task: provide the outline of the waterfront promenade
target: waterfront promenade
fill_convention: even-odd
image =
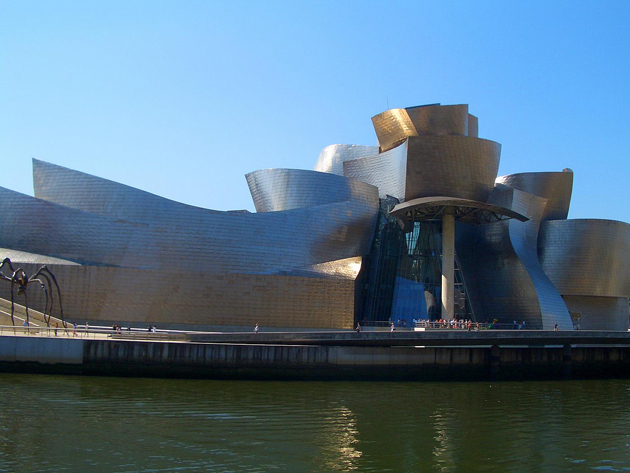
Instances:
[[[95,329],[59,329],[55,337],[53,328],[2,327],[0,335],[0,371],[125,376],[255,379],[330,379],[449,380],[630,377],[630,335],[626,332],[484,330],[480,332],[456,330],[382,332],[376,331],[226,333]]]

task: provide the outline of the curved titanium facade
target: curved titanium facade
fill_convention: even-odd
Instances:
[[[349,145],[339,144],[334,144],[328,146],[321,151],[314,168],[315,171],[344,175],[343,170],[343,166],[344,162],[360,158],[377,155],[380,149],[375,146]]]
[[[280,211],[353,200],[370,200],[374,201],[375,189],[365,183],[333,174],[304,170],[282,169],[267,169],[253,172],[246,175],[247,181],[257,212],[267,212]]]
[[[245,212],[218,212],[185,205],[110,181],[42,162],[34,162],[36,195],[52,200],[48,201],[0,188],[0,246],[11,249],[6,254],[25,261],[26,269],[44,263],[50,264],[63,283],[64,300],[69,318],[90,314],[90,319],[121,323],[159,323],[163,327],[185,328],[191,325],[200,325],[208,328],[254,326],[333,328],[352,328],[354,315],[354,280],[361,265],[361,256],[369,250],[378,210],[378,190],[373,186],[338,176],[310,171],[296,172],[298,187],[289,187],[290,192],[305,184],[320,192],[320,198],[302,199],[297,194],[291,204],[299,207],[288,210],[256,214]],[[5,288],[0,288],[0,294],[7,296]]]
[[[409,138],[408,149],[405,201],[421,197],[446,196],[485,202],[493,189],[499,166],[501,147],[498,143],[487,140],[462,136],[422,136]]]
[[[391,109],[373,117],[372,121],[379,141],[380,147],[383,152],[396,147],[406,139],[414,136],[433,135],[446,135],[477,136],[477,118],[468,114],[468,105],[460,105],[442,106],[438,104],[424,106],[412,107],[404,109]],[[469,135],[469,116],[473,124],[473,134]]]
[[[166,220],[157,219],[151,224],[124,221],[74,209],[0,188],[0,245],[33,253],[44,254],[77,262],[139,268],[177,268],[216,273],[225,272],[274,273],[365,254],[369,249],[378,208],[377,188],[359,182],[367,192],[355,199],[301,209],[257,214],[228,212],[206,213],[201,209],[194,219],[189,215],[178,216],[179,204],[163,199],[163,212],[167,212],[166,207],[172,206],[174,214]],[[89,188],[78,186],[66,190],[67,194],[77,193],[89,200]],[[127,205],[133,206],[135,190],[127,187]]]
[[[419,136],[426,135],[454,135],[469,136],[469,122],[468,105],[464,104],[458,105],[434,105],[411,107],[405,109],[414,126],[416,131]]]
[[[34,194],[37,198],[72,208],[108,217],[140,223],[152,224],[158,222],[179,225],[186,221],[195,221],[199,216],[225,213],[179,203],[129,186],[43,161],[33,159],[33,172]]]
[[[622,222],[606,220],[588,219],[575,219],[573,220],[558,220],[545,222],[541,227],[538,245],[539,257],[544,270],[562,295],[600,296],[613,297],[630,297],[630,225]]]
[[[372,117],[372,122],[378,138],[381,153],[387,151],[397,146],[410,137],[419,135],[406,110],[404,109],[391,109]]]
[[[343,163],[343,172],[346,177],[351,177],[378,187],[380,197],[384,198],[389,195],[394,197],[400,200],[404,200],[406,180],[407,154],[407,143],[406,141],[395,148],[377,155],[353,160],[349,160]]]
[[[541,172],[521,173],[501,176],[496,179],[496,183],[508,186],[546,199],[547,203],[540,221],[553,220],[560,220],[567,219],[571,198],[573,186],[573,172],[567,172]]]
[[[522,222],[516,220],[502,221],[475,228],[459,225],[457,247],[459,258],[465,274],[475,312],[490,320],[496,319],[509,323],[515,320],[525,320],[527,328],[551,330],[557,322],[561,330],[569,330],[573,328],[570,315],[559,293],[544,272],[538,260],[536,242],[540,219],[546,204],[544,199],[513,189],[501,186],[493,191],[490,202],[499,206],[509,208],[528,217],[530,221]]]

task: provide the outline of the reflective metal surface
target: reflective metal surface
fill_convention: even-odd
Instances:
[[[266,169],[253,172],[246,175],[247,181],[257,213],[288,210],[353,200],[374,201],[376,189],[362,182],[333,174],[306,170],[282,169]]]
[[[353,190],[346,200],[311,207],[258,214],[211,211],[181,204],[109,181],[105,182],[100,193],[97,177],[74,171],[70,180],[65,168],[49,166],[47,172],[52,175],[60,171],[64,188],[57,191],[58,200],[70,205],[76,205],[82,211],[1,189],[3,213],[0,220],[21,222],[11,227],[3,224],[0,228],[0,242],[5,246],[33,253],[40,253],[77,262],[141,268],[187,268],[194,271],[225,272],[272,273],[362,255],[369,249],[378,206],[377,189],[367,184],[314,172],[309,173],[347,182]],[[136,197],[140,207],[152,207],[151,219],[142,213],[134,222]],[[52,233],[46,238],[38,231],[26,232],[27,228],[46,228]],[[115,198],[112,205],[107,202],[108,192]],[[87,204],[94,194],[96,203]],[[93,213],[83,212],[89,206]]]
[[[496,179],[496,183],[515,188],[546,199],[547,203],[540,221],[566,219],[568,215],[572,192],[573,184],[573,172],[569,170],[563,172],[539,172],[523,173],[501,176]]]
[[[443,106],[439,104],[434,104],[403,109],[391,109],[373,117],[372,121],[379,141],[380,147],[383,152],[397,146],[409,137],[428,135],[453,135],[468,136],[469,120],[468,105],[457,105]],[[477,119],[472,117],[474,134],[469,136],[477,136]]]
[[[392,109],[381,113],[371,118],[377,135],[380,146],[380,150],[383,152],[387,151],[397,146],[411,136],[418,136],[418,133],[405,109]]]
[[[91,319],[123,321],[149,321],[163,325],[245,326],[260,323],[281,327],[349,328],[353,325],[354,283],[361,256],[369,250],[378,209],[378,190],[370,185],[338,176],[310,171],[297,172],[305,186],[311,180],[311,190],[319,190],[320,198],[295,195],[290,206],[306,205],[288,210],[255,214],[211,211],[181,204],[127,186],[38,161],[35,165],[36,193],[65,205],[0,189],[0,245],[33,255],[40,254],[81,264],[54,268],[65,285],[69,318],[90,314]],[[306,271],[302,276],[291,275],[292,271]],[[185,289],[178,281],[186,281]]]
[[[103,216],[140,223],[152,224],[158,222],[165,224],[180,225],[187,220],[194,221],[201,215],[224,213],[217,211],[196,207],[173,201],[129,186],[43,161],[33,159],[33,176],[34,196],[39,199]]]
[[[436,105],[409,107],[405,109],[415,128],[418,135],[454,135],[469,136],[468,129],[469,123],[468,104],[452,105]]]
[[[543,268],[562,295],[575,321],[583,329],[606,330],[628,330],[628,299],[630,292],[630,225],[622,222],[603,220],[578,219],[576,220],[558,220],[546,222],[541,227],[538,250]]]
[[[448,196],[485,202],[493,188],[499,165],[501,145],[493,141],[463,136],[422,136],[409,138],[408,149],[405,201],[421,197]]]
[[[542,224],[538,244],[539,257],[544,270],[562,295],[602,296],[613,297],[630,297],[630,224],[616,221],[592,219],[573,219],[548,221]]]
[[[331,173],[339,175],[344,175],[343,170],[343,163],[347,161],[369,156],[373,156],[378,154],[379,150],[377,146],[348,145],[340,144],[334,144],[328,146],[321,151],[314,168],[315,171]]]
[[[404,141],[402,144],[388,151],[382,153],[375,156],[365,157],[359,159],[349,160],[343,163],[343,172],[346,177],[351,177],[378,187],[380,197],[384,198],[389,195],[403,201],[405,194],[407,159],[407,141]]]
[[[461,225],[457,227],[458,237],[456,246],[476,313],[491,321],[495,318],[502,322],[525,321],[528,328],[552,330],[556,322],[562,330],[571,330],[573,326],[569,313],[559,293],[544,272],[538,260],[536,244],[540,218],[547,202],[543,199],[511,188],[499,186],[492,192],[490,203],[508,208],[526,216],[531,220],[523,222],[514,219],[490,224],[476,228]]]

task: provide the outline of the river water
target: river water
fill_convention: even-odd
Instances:
[[[473,383],[307,382],[266,382],[84,377],[0,374],[0,471],[153,472],[192,471],[241,472],[276,472],[370,471],[381,472],[458,471],[536,472],[573,471],[630,471],[630,380]]]

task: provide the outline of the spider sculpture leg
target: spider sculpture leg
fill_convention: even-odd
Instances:
[[[34,280],[40,276],[42,276],[47,282],[48,291],[45,291],[47,295],[50,295],[50,310],[48,313],[48,319],[49,321],[52,314],[54,302],[52,286],[53,284],[55,286],[58,299],[59,310],[62,323],[65,327],[65,322],[64,317],[62,301],[60,288],[54,275],[44,264],[32,277],[31,280]],[[38,280],[41,283],[42,282]]]
[[[11,278],[13,283],[18,286],[18,295],[23,295],[25,299],[25,303],[26,323],[28,327],[30,325],[27,295],[26,291],[28,283],[28,278],[25,272],[22,268],[17,268],[14,272]],[[13,314],[14,303],[12,299],[12,312]]]
[[[50,320],[52,309],[52,303],[49,297],[49,292],[47,287],[42,280],[34,277],[29,278],[29,283],[38,282],[40,286],[44,292],[45,298],[45,304],[43,312],[44,321],[45,321],[48,327],[50,327]],[[46,281],[48,278],[42,275]]]
[[[13,278],[15,271],[9,258],[4,258],[0,266],[0,279],[10,282],[11,286],[11,317],[12,325],[15,326],[14,319],[14,288],[15,282]],[[2,269],[5,265],[8,266],[12,273],[12,277],[7,277],[3,272],[2,274]]]

